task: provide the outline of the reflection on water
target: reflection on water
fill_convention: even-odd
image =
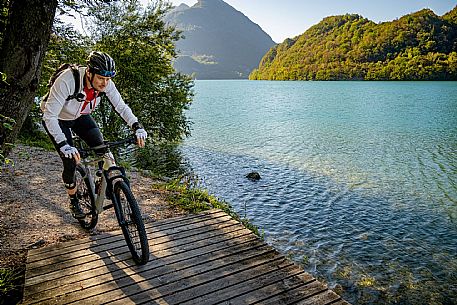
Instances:
[[[290,256],[314,275],[327,282],[353,304],[377,304],[381,303],[404,304],[457,304],[457,84],[450,82],[258,82],[236,81],[197,81],[196,98],[189,115],[194,122],[193,137],[187,140],[182,150],[189,163],[211,192],[231,203],[240,214],[245,215],[265,231],[266,241]],[[259,182],[248,181],[244,176],[253,169],[263,176]]]

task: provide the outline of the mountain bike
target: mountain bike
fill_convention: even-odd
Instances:
[[[141,265],[146,264],[149,259],[149,248],[148,241],[141,212],[137,202],[131,190],[129,181],[124,168],[116,165],[114,157],[110,150],[112,148],[128,144],[132,144],[136,142],[136,138],[132,137],[118,141],[112,142],[106,142],[102,145],[96,147],[88,148],[82,140],[78,137],[74,136],[73,141],[81,156],[81,160],[76,169],[76,180],[77,194],[81,207],[85,214],[84,218],[78,220],[81,226],[85,229],[89,230],[95,227],[98,221],[98,215],[108,209],[114,207],[116,217],[123,233],[128,247],[136,264]],[[105,204],[105,198],[111,199],[111,204]]]

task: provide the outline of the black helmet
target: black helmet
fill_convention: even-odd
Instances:
[[[113,59],[109,55],[105,53],[96,51],[92,51],[89,55],[86,63],[89,68],[89,72],[98,74],[105,77],[114,77],[116,73],[115,68],[115,63]]]

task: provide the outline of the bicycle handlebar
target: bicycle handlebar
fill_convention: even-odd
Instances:
[[[81,158],[85,158],[87,157],[97,150],[103,149],[110,148],[123,145],[124,144],[135,144],[137,141],[136,136],[133,135],[129,137],[121,140],[111,142],[105,141],[104,144],[97,146],[89,148],[78,148],[78,152],[80,153]]]

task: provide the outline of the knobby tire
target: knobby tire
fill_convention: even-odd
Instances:
[[[96,225],[98,221],[98,215],[95,208],[95,196],[92,189],[91,184],[90,178],[87,176],[84,168],[80,166],[76,166],[75,178],[77,190],[77,196],[79,200],[80,206],[84,212],[86,216],[82,219],[78,219],[79,224],[85,229],[88,230],[93,229]]]
[[[136,264],[143,265],[147,263],[149,259],[149,246],[142,216],[137,202],[125,181],[117,181],[114,186],[114,195],[117,202],[114,206],[116,210],[116,215],[129,249]]]

